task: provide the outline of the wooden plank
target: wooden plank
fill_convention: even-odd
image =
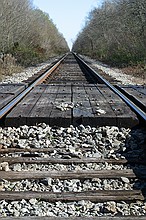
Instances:
[[[21,84],[0,84],[0,94],[4,94],[2,93],[6,94],[10,94],[11,93],[16,95],[23,91],[25,89],[26,85],[27,84],[23,84],[19,83]]]
[[[97,107],[97,102],[93,101],[90,101],[93,111],[94,115],[94,124],[100,126],[117,126],[117,118],[115,112],[111,108],[109,104],[104,101],[103,102],[103,103],[99,101],[98,100],[98,105]]]
[[[71,123],[72,125],[72,118],[71,109],[67,110],[62,112],[61,110],[54,108],[53,107],[50,115],[50,126],[57,126],[68,127]]]
[[[62,111],[57,109],[54,105],[54,103],[58,104],[62,101],[66,103],[71,103],[71,94],[69,97],[68,93],[60,93],[58,92],[59,86],[56,87],[52,86],[40,85],[42,86],[38,86],[32,90],[30,94],[19,104],[18,103],[18,108],[17,108],[8,115],[6,121],[6,125],[10,125],[10,118],[12,117],[11,122],[15,117],[16,119],[15,126],[17,121],[17,126],[23,124],[27,123],[29,125],[33,125],[37,123],[44,122],[53,125],[59,125],[59,124],[63,126],[63,124],[67,126],[71,124],[71,110],[70,110],[63,112]],[[67,86],[69,87],[65,87],[67,90],[65,91],[71,92],[71,86]],[[63,86],[59,88],[63,91],[64,89],[64,84]],[[49,94],[50,90],[55,93],[53,93]],[[18,111],[19,113],[19,119],[18,116]],[[53,91],[52,91],[52,87],[53,87]],[[26,105],[29,104],[29,106]]]
[[[1,109],[13,99],[20,93],[25,89],[25,85],[23,84],[1,84],[0,87],[0,109]]]
[[[31,94],[37,94],[42,93],[40,94],[44,93],[47,87],[47,85],[38,85],[34,87],[32,91],[31,89]]]
[[[73,125],[76,126],[80,124],[89,125],[94,121],[94,116],[91,105],[89,99],[89,98],[85,90],[84,85],[75,85],[72,87],[73,93],[73,102],[75,107],[73,109]]]
[[[73,102],[77,103],[77,102],[81,103],[84,102],[88,102],[89,100],[89,96],[83,91],[80,93],[75,93],[75,91],[73,91]]]
[[[85,81],[86,83],[86,79],[84,75],[82,73],[82,76],[79,72],[80,75],[76,74],[78,73],[74,74],[72,72],[68,71],[64,71],[61,73],[60,71],[58,75],[54,75],[54,77],[50,78],[49,81],[51,83],[58,83],[62,82],[60,83],[71,82],[76,82],[74,81],[78,82]]]
[[[137,105],[144,111],[146,112],[146,95],[140,92],[137,88],[138,87],[130,86],[117,86],[118,89],[131,100]]]
[[[136,91],[145,95],[146,95],[146,85],[142,84],[144,85],[132,85],[134,84],[126,85],[122,85],[118,84],[119,88],[120,87],[126,88],[124,87],[129,88],[127,87],[135,89]]]
[[[6,126],[10,125],[14,125],[13,120],[15,119],[15,127],[24,124],[33,125],[37,123],[44,122],[54,126],[54,125],[66,127],[73,123],[76,126],[80,124],[96,126],[109,125],[124,126],[131,127],[138,124],[138,120],[135,114],[131,112],[130,108],[126,106],[126,104],[122,102],[120,98],[111,91],[104,86],[91,85],[87,85],[82,84],[78,85],[66,85],[57,85],[57,87],[52,85],[40,85],[33,89],[29,95],[25,97],[25,99],[18,104],[15,110],[11,110],[13,111],[6,117]],[[56,108],[55,104],[58,103],[58,105],[63,102],[66,103],[74,103],[75,107],[70,109],[66,111],[62,111]],[[100,109],[105,111],[105,114],[98,114],[97,109],[97,103]],[[71,91],[74,93],[71,96]]]
[[[6,126],[18,126],[22,125],[27,124],[27,121],[28,113],[31,112],[31,111],[38,99],[39,99],[38,94],[33,95],[33,96],[29,94],[26,98],[24,98],[22,102],[21,102],[6,116],[5,123]]]
[[[146,95],[142,93],[135,89],[137,88],[133,87],[135,88],[131,87],[132,88],[123,88],[126,89],[127,92],[136,99],[140,101],[145,107],[146,109]]]
[[[117,95],[111,90],[106,86],[104,86],[98,85],[97,87],[99,91],[104,97],[108,102],[110,101],[114,101],[117,102],[115,101],[123,102],[119,96]]]
[[[46,87],[46,88],[44,92],[45,95],[46,93],[48,94],[52,94],[56,93],[54,94],[58,93],[59,85],[55,84],[49,84],[45,85]]]
[[[133,127],[139,124],[139,121],[135,113],[131,111],[130,107],[129,107],[124,103],[120,97],[110,90],[108,87],[106,88],[99,87],[100,92],[104,95],[105,98],[108,102],[115,113],[116,115],[117,122],[117,126],[122,127]]]
[[[90,104],[89,100],[87,101],[83,101],[81,100],[76,102],[74,101],[75,108],[74,106],[73,111],[73,124],[74,126],[78,126],[79,124],[90,125],[92,124],[93,126],[94,120],[94,116],[91,105]],[[81,105],[79,104],[78,106],[78,103],[82,103]]]
[[[40,179],[49,177],[52,178],[56,179],[57,178],[62,180],[67,179],[91,179],[95,178],[106,179],[120,179],[121,177],[134,178],[146,179],[146,174],[145,170],[137,171],[136,170],[134,171],[130,169],[128,170],[109,170],[102,170],[74,171],[69,171],[71,172],[65,171],[60,172],[56,171],[23,171],[19,172],[11,171],[4,172],[6,171],[0,171],[0,175],[1,179],[12,180],[32,179]]]
[[[71,104],[72,102],[71,98],[71,94],[61,93],[57,93],[53,105],[50,115],[50,125],[53,126],[55,125],[58,126],[66,127],[70,125],[72,121],[72,108],[67,108],[66,110],[64,109],[62,110],[58,107],[61,105],[67,104]]]
[[[89,115],[88,118],[89,125],[92,124],[93,126],[98,125],[98,126],[107,125],[113,125],[121,127],[122,126],[132,127],[137,124],[138,124],[138,120],[137,117],[123,101],[114,93],[104,86],[95,85],[91,87],[86,85],[82,85],[80,88],[76,86],[73,87],[73,101],[77,99],[79,104],[83,99],[83,101],[88,99],[90,104],[86,105],[85,104],[85,108],[79,107],[79,109],[74,109],[73,112],[73,116],[76,115],[77,120],[76,121],[78,122],[74,125],[83,123],[84,125],[84,114],[86,118],[87,112],[86,114],[87,111]],[[98,107],[100,112],[100,110],[104,110],[105,114],[101,113],[98,113]],[[88,110],[91,108],[93,110]],[[75,89],[75,94],[74,92]],[[99,106],[96,105],[98,104]]]
[[[15,96],[13,93],[10,93],[8,94],[9,93],[5,94],[3,93],[2,95],[0,92],[0,109],[1,109],[11,101]]]
[[[131,86],[139,92],[145,95],[146,95],[146,86],[144,85],[140,85],[142,86],[135,85],[137,86]]]
[[[31,164],[46,164],[50,163],[55,164],[70,164],[75,163],[73,164],[90,163],[105,163],[121,165],[122,164],[134,163],[146,165],[146,160],[141,160],[138,158],[118,159],[120,160],[110,159],[92,158],[88,158],[84,157],[79,159],[79,158],[64,159],[56,158],[43,158],[39,157],[37,153],[43,152],[46,153],[50,153],[54,151],[53,149],[42,149],[42,151],[38,149],[30,149],[26,150],[18,149],[20,150],[4,151],[0,150],[1,154],[8,153],[22,153],[22,157],[16,157],[18,158],[12,157],[0,157],[0,163],[4,162],[8,162],[10,164],[22,163]],[[59,152],[58,148],[57,151]],[[34,156],[33,157],[33,158],[30,157]],[[28,155],[27,153],[28,151]]]
[[[91,105],[94,115],[94,124],[99,126],[110,125],[117,125],[116,115],[115,113],[108,102],[98,88],[97,84],[91,87],[84,85],[85,89],[90,100]],[[102,86],[102,88],[107,88],[104,86]],[[101,112],[102,110],[103,112],[103,113]]]
[[[63,85],[59,85],[58,89],[58,93],[61,94],[65,94],[63,93],[70,95],[71,95],[72,91],[71,92],[72,88],[71,90],[71,83],[70,85],[62,84]]]
[[[49,163],[70,164],[75,163],[79,164],[84,163],[106,163],[104,162],[115,164],[125,164],[129,162],[128,160],[121,159],[121,160],[108,159],[92,158],[80,158],[82,159],[76,158],[67,159],[53,158],[45,158],[37,157],[37,152],[36,154],[36,158],[34,154],[33,157],[35,157],[35,161],[34,158],[31,158],[32,153],[33,154],[32,150],[29,158],[28,156],[25,157],[0,157],[0,163],[4,162],[8,162],[10,164],[20,163],[33,164],[45,164]],[[136,159],[130,160],[132,162],[137,162],[137,160]],[[29,152],[28,150],[27,152]]]
[[[73,103],[71,101],[71,93],[62,93],[58,92],[55,100],[55,104],[67,103],[71,104],[69,103]]]
[[[30,125],[32,125],[38,123],[45,123],[50,124],[50,116],[53,106],[55,100],[57,95],[55,92],[56,91],[58,91],[58,86],[54,88],[54,86],[52,89],[52,86],[46,86],[46,85],[42,88],[44,88],[44,90],[41,94],[38,100],[34,106],[33,108],[28,115],[28,120],[27,124]],[[54,93],[49,93],[51,89]]]
[[[99,190],[98,191],[94,191],[74,192],[61,192],[57,193],[49,192],[31,192],[33,191],[27,192],[20,192],[22,193],[15,191],[16,192],[8,191],[10,192],[5,191],[1,191],[0,196],[0,200],[6,199],[4,200],[9,201],[15,201],[25,199],[25,200],[34,199],[34,198],[44,200],[50,202],[55,202],[59,201],[61,202],[66,201],[64,202],[79,201],[84,200],[94,202],[116,201],[134,201],[139,200],[143,201],[144,200],[144,196],[142,194],[140,190]]]
[[[86,94],[86,92],[84,88],[84,85],[82,84],[78,84],[80,85],[72,85],[72,90],[74,95],[74,93],[81,94]]]
[[[27,124],[28,118],[29,113],[30,113],[39,99],[41,95],[45,88],[42,88],[41,86],[40,92],[35,93],[33,90],[19,103],[16,106],[6,117],[5,121],[5,125],[8,126],[18,126],[22,125]]]
[[[135,113],[131,111],[130,107],[127,106],[126,103],[117,102],[112,104],[112,107],[116,115],[117,125],[119,127],[125,127],[130,128],[135,126],[139,124],[139,121]]]

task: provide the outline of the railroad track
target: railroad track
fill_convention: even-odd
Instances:
[[[4,100],[2,94],[2,103],[6,104],[0,111],[0,119],[6,115],[18,102],[20,102],[13,111],[10,112],[6,117],[4,121],[6,126],[19,126],[23,124],[27,124],[32,125],[41,122],[46,122],[53,126],[55,125],[60,126],[67,126],[71,124],[76,125],[83,124],[100,125],[133,126],[138,124],[140,120],[146,121],[145,110],[140,108],[140,105],[138,106],[121,92],[87,65],[87,64],[74,54],[70,54],[59,60],[49,71],[45,70],[45,73],[27,80],[23,85],[16,86],[20,88],[9,88],[9,85],[2,86],[2,89],[7,91],[3,94],[7,96]],[[23,90],[14,100],[12,94],[19,92],[16,90]],[[134,110],[137,115],[132,112],[130,108]],[[6,105],[10,98],[12,101]],[[43,83],[47,86],[45,87],[42,83]],[[122,103],[121,97],[124,101]],[[145,107],[145,102],[143,104]]]
[[[145,187],[146,173],[145,149],[146,145],[146,131],[144,127],[145,119],[144,107],[142,109],[127,98],[114,87],[101,77],[97,75],[93,69],[89,71],[89,67],[77,57],[77,63],[71,53],[57,62],[55,67],[51,67],[51,71],[45,72],[45,75],[41,73],[41,79],[30,79],[22,86],[16,86],[17,90],[16,98],[12,102],[17,101],[17,94],[21,101],[19,104],[13,103],[13,110],[9,113],[10,109],[6,110],[6,115],[2,122],[8,124],[19,125],[15,128],[5,127],[1,127],[1,136],[2,142],[0,146],[0,187],[1,191],[0,196],[0,219],[43,219],[58,220],[67,218],[73,220],[102,219],[106,220],[113,219],[117,220],[122,219],[126,220],[135,219],[146,219]],[[124,106],[124,111],[128,111],[132,116],[126,122],[123,112],[116,114],[115,121],[101,112],[96,109],[99,114],[93,116],[91,109],[95,111],[95,102],[98,108],[97,101],[103,106],[100,110],[108,111],[104,104],[109,102],[111,106]],[[129,103],[130,108],[123,104],[114,92],[119,93],[119,95]],[[52,119],[50,114],[49,119],[45,116],[49,113],[51,107]],[[139,129],[129,129],[135,125],[139,125]],[[33,125],[37,118],[41,124]],[[30,111],[29,118],[22,116]],[[1,119],[4,115],[4,108],[1,111]],[[126,128],[120,128],[124,125],[122,121],[124,119]],[[45,120],[54,126],[44,124]],[[130,112],[133,105],[135,113]],[[65,106],[59,105],[61,101]],[[41,82],[44,85],[36,85]],[[31,123],[26,125],[29,119]],[[25,126],[18,127],[22,123]],[[102,84],[107,82],[107,86]],[[107,102],[102,97],[106,97]],[[117,102],[112,102],[114,98]],[[50,106],[47,110],[45,106]],[[60,115],[55,118],[55,114]],[[143,100],[139,101],[144,104]],[[51,98],[51,102],[47,101]],[[35,111],[35,119],[33,115]],[[107,120],[111,120],[110,124]],[[18,111],[21,116],[18,116]],[[119,128],[114,126],[119,125]]]

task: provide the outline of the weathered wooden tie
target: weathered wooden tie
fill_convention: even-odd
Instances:
[[[130,169],[126,170],[100,170],[80,171],[69,171],[71,172],[65,171],[60,171],[62,172],[56,171],[28,171],[30,172],[24,171],[19,172],[13,171],[4,172],[6,171],[0,171],[0,173],[1,179],[12,180],[32,179],[52,178],[57,179],[63,179],[61,180],[70,179],[92,179],[96,178],[105,179],[121,179],[121,177],[133,178],[137,178],[146,179],[146,174],[145,170],[142,170],[134,171]]]
[[[44,85],[38,86],[29,93],[7,116],[5,122],[6,126],[17,126],[25,124],[32,125],[42,122],[52,125],[68,127],[71,123],[76,126],[80,124],[96,126],[110,125],[117,126],[132,127],[139,123],[137,117],[123,101],[116,95],[105,86],[97,85],[74,85],[70,84],[66,85],[64,84],[60,85],[56,84],[55,85],[49,84],[51,85]]]
[[[141,191],[139,190],[99,190],[98,191],[94,191],[74,192],[61,192],[57,193],[49,192],[33,192],[35,191],[20,192],[14,191],[16,192],[8,191],[1,191],[0,196],[0,200],[4,200],[3,199],[10,201],[15,201],[25,199],[25,200],[34,199],[39,199],[44,200],[50,202],[55,202],[59,201],[61,202],[66,201],[64,202],[79,201],[83,200],[87,201],[96,202],[115,201],[129,201],[144,200],[144,196],[143,196]]]

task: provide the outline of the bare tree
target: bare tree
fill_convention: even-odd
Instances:
[[[58,53],[62,53],[69,50],[68,46],[65,40],[56,27],[53,23],[48,14],[45,13],[38,9],[33,8],[32,0],[1,0],[0,3],[0,50],[4,53],[11,53],[15,56],[18,57],[18,61],[24,61],[26,64],[33,59],[35,60],[38,56],[39,59],[47,59],[47,57],[54,55]]]
[[[146,56],[145,52],[146,44],[146,0],[141,0],[107,0],[103,3],[102,7],[94,9],[89,15],[88,20],[85,25],[85,26],[78,36],[73,46],[73,50],[92,56],[105,61],[110,61],[116,63],[125,63],[138,62],[144,60]]]

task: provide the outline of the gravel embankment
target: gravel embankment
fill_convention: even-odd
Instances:
[[[90,62],[91,62],[92,66],[101,70],[118,81],[122,83],[120,84],[126,85],[130,84],[137,85],[142,85],[146,84],[146,80],[139,77],[134,77],[136,76],[126,74],[121,70],[117,68],[115,68],[109,67],[109,66],[98,61],[96,61],[88,57],[84,56],[82,56],[84,59]],[[52,62],[52,59],[49,63],[45,63],[41,64],[37,67],[32,67],[26,68],[23,72],[15,74],[15,73],[11,76],[5,76],[1,77],[3,78],[1,82],[0,83],[20,83],[25,80],[27,80],[27,79],[35,74],[43,68],[45,68],[48,64]]]
[[[140,75],[139,77],[131,74],[127,74],[122,71],[122,69],[118,69],[118,68],[111,67],[101,62],[97,61],[85,56],[81,56],[85,59],[86,62],[86,60],[90,62],[93,68],[95,67],[96,68],[102,71],[113,78],[114,79],[120,82],[121,84],[126,85],[145,85],[146,83],[146,78],[142,76],[144,75],[142,74],[141,73],[142,77]]]
[[[15,75],[15,73],[10,76],[3,76],[2,81],[1,80],[0,84],[4,83],[8,84],[6,83],[22,83],[22,81],[26,80],[30,77],[37,73],[38,72],[43,68],[44,68],[48,66],[48,62],[47,64],[43,64],[38,66],[39,67],[32,67],[26,68],[23,72],[17,73]]]
[[[100,70],[101,70],[113,78],[120,82],[122,83],[120,84],[127,85],[143,85],[145,83],[143,79],[139,77],[137,77],[123,73],[122,70],[118,69],[119,68],[114,68],[110,67],[107,65],[105,65],[101,63],[97,64],[97,63],[93,65],[98,68]]]
[[[0,84],[4,83],[8,84],[6,83],[22,83],[22,81],[24,81],[31,77],[42,69],[46,68],[49,65],[53,62],[58,60],[61,56],[57,56],[53,58],[50,58],[48,61],[48,62],[43,63],[39,64],[35,67],[29,67],[25,69],[23,69],[25,70],[19,73],[14,73],[11,75],[2,75],[2,81],[1,79]]]

